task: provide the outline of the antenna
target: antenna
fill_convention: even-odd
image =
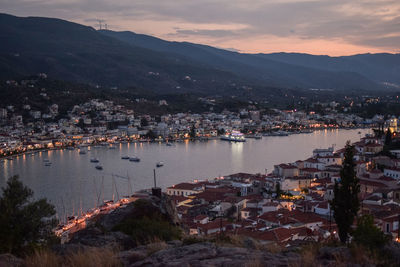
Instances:
[[[102,23],[105,21],[101,19],[96,20],[98,21],[99,26],[99,30],[102,30]]]

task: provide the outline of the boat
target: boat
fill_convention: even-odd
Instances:
[[[224,135],[220,137],[220,139],[226,141],[241,142],[245,142],[246,140],[243,134],[238,131],[231,131],[233,132]]]
[[[164,166],[164,163],[161,161],[156,163],[156,167],[160,167]]]
[[[260,134],[250,134],[246,135],[246,137],[247,138],[262,139],[262,135]]]
[[[75,150],[75,148],[73,147],[67,147],[67,150]]]
[[[94,167],[98,170],[103,170],[103,167],[101,165],[97,165]]]
[[[275,131],[277,132],[272,132],[268,135],[271,136],[288,136],[289,134],[288,132],[284,131]]]
[[[96,158],[91,158],[90,161],[92,163],[97,163],[100,161]]]
[[[140,162],[140,158],[136,156],[132,157],[131,158],[130,156],[129,161],[134,162]]]
[[[174,146],[170,143],[166,143],[166,146]]]
[[[45,164],[43,165],[47,166],[51,166],[52,163],[50,162],[45,162]]]
[[[87,153],[86,152],[84,149],[80,149],[79,154],[83,155]]]
[[[122,156],[121,159],[125,160],[129,160],[131,158],[128,156]]]
[[[109,149],[116,149],[116,147],[111,145],[110,147],[109,145]]]

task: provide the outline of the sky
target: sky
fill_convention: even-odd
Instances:
[[[99,28],[97,19],[104,20],[109,29],[117,31],[131,31],[155,36],[166,40],[195,42],[236,51],[252,53],[293,52],[338,56],[365,53],[378,53],[383,52],[400,53],[400,0],[250,0],[114,0],[2,0],[0,12],[21,16],[34,16],[55,17]]]

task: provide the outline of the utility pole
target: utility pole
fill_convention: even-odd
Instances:
[[[154,188],[158,187],[156,185],[156,169],[153,169],[154,179]]]

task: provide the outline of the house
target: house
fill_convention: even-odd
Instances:
[[[299,170],[297,166],[288,164],[280,164],[274,166],[274,174],[279,176],[282,177],[287,177],[298,176],[299,174]]]
[[[197,194],[203,191],[203,187],[201,185],[193,183],[181,183],[179,184],[171,186],[173,187],[168,187],[167,190],[166,189],[168,195],[187,196],[195,194]]]
[[[310,168],[314,169],[323,170],[325,169],[326,163],[320,161],[314,158],[310,158],[304,161],[304,168]]]
[[[317,178],[317,179],[322,177],[322,171],[316,168],[301,168],[300,171],[300,175],[305,176],[312,178]]]
[[[387,176],[397,179],[400,179],[400,168],[394,167],[386,167],[388,168],[384,168],[384,175]]]
[[[192,220],[196,223],[201,224],[207,224],[209,221],[209,217],[206,215],[198,215]]]
[[[298,176],[294,177],[289,177],[282,179],[281,178],[280,187],[281,185],[281,190],[286,191],[301,191],[302,189],[310,187],[312,179],[313,178],[302,176]]]
[[[324,202],[319,202],[314,208],[314,213],[319,214],[317,215],[327,216],[331,215],[331,211],[329,202],[327,201],[322,201]]]

